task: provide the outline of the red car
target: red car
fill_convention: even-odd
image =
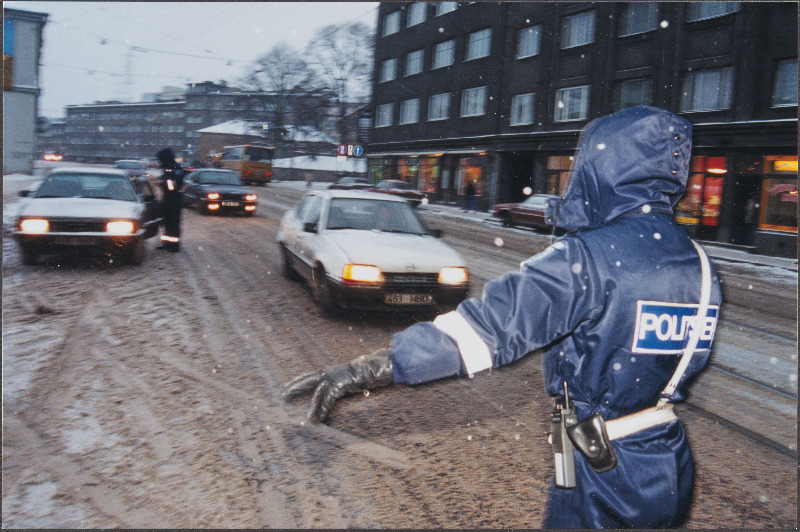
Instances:
[[[544,229],[552,229],[552,225],[546,224],[546,210],[548,200],[559,197],[558,196],[543,194],[537,194],[529,197],[520,203],[514,203],[496,204],[493,209],[493,216],[499,219],[505,227],[511,227],[515,225],[524,225]]]
[[[400,180],[382,180],[373,187],[368,190],[370,191],[394,195],[404,197],[410,202],[413,207],[417,207],[427,197],[424,193],[412,187],[408,182]]]

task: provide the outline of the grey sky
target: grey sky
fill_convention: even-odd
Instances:
[[[344,2],[84,2],[4,1],[4,7],[49,14],[44,29],[40,76],[41,93],[39,105],[41,115],[51,117],[64,116],[64,106],[114,99],[138,102],[142,94],[160,91],[165,86],[183,87],[186,83],[224,80],[233,82],[242,76],[249,63],[282,41],[302,51],[317,29],[327,25],[360,22],[375,28],[378,3]]]

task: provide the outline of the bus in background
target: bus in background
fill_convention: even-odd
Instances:
[[[224,147],[222,154],[215,156],[214,166],[231,170],[237,172],[245,183],[250,184],[264,185],[271,181],[273,173],[272,163],[274,151],[274,147],[253,144]]]

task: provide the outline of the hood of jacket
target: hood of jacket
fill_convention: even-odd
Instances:
[[[548,223],[571,229],[595,228],[608,223],[624,214],[632,212],[672,213],[672,209],[684,193],[687,181],[691,153],[692,127],[690,122],[666,110],[645,106],[637,106],[589,122],[581,134],[569,184],[563,196],[558,201],[552,201],[548,209]]]
[[[165,169],[170,168],[175,168],[178,166],[171,148],[164,148],[156,154],[157,159],[160,163],[161,167]]]

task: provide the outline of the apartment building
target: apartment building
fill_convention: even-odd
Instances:
[[[797,4],[784,2],[600,2],[570,3],[538,2],[406,2],[381,3],[376,38],[372,107],[373,125],[366,151],[371,179],[396,178],[407,180],[440,202],[459,203],[467,181],[474,182],[482,209],[499,202],[522,200],[528,193],[563,193],[580,131],[590,120],[636,104],[652,105],[676,112],[694,123],[693,156],[687,193],[677,206],[676,218],[695,237],[767,254],[797,256]]]

